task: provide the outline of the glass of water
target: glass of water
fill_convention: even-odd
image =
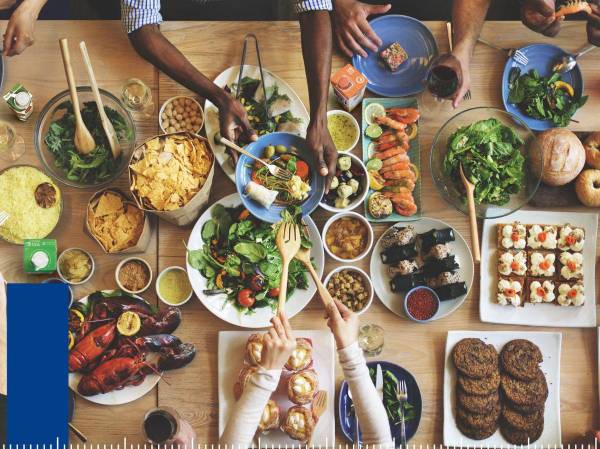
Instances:
[[[0,120],[0,158],[6,161],[15,161],[23,155],[25,151],[25,147],[23,138],[17,134],[15,128],[10,123]]]
[[[366,356],[377,356],[382,352],[384,344],[384,331],[382,327],[376,324],[364,324],[359,329],[359,334],[358,338],[359,346],[363,351]]]

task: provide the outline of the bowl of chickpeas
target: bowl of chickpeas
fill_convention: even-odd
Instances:
[[[324,284],[326,288],[333,298],[337,299],[356,314],[362,314],[369,308],[373,300],[374,292],[372,282],[366,272],[359,268],[354,266],[340,266],[331,271],[325,279]]]
[[[178,96],[168,99],[162,106],[159,115],[159,125],[163,133],[170,133],[186,131],[193,133],[199,133],[204,123],[204,113],[200,104],[196,99],[186,96]]]

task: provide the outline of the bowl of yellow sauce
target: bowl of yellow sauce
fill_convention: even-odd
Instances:
[[[357,120],[348,112],[341,110],[332,110],[327,112],[327,127],[337,150],[341,152],[346,152],[351,150],[357,145],[360,135],[360,129]]]
[[[180,306],[189,301],[192,296],[193,292],[186,270],[184,268],[177,266],[172,266],[164,269],[157,278],[156,285],[156,291],[160,300],[166,304],[172,306]]]

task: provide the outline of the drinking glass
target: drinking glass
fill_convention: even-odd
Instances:
[[[365,324],[360,327],[358,339],[359,346],[363,351],[366,356],[377,356],[382,352],[384,344],[384,331],[382,327],[376,324]]]
[[[0,158],[6,161],[15,161],[23,155],[25,151],[25,147],[23,138],[17,134],[15,128],[7,122],[0,120]]]
[[[433,60],[429,68],[425,89],[422,94],[420,100],[420,107],[424,113],[433,118],[439,119],[453,112],[452,98],[460,86],[462,78],[460,63],[456,57],[451,54],[443,54]]]
[[[147,442],[154,444],[160,444],[179,445],[182,447],[192,447],[192,443],[196,439],[196,435],[189,422],[181,418],[177,412],[172,408],[168,407],[161,407],[149,410],[144,417],[142,425],[142,431]]]
[[[136,78],[131,78],[124,82],[121,95],[124,106],[137,118],[146,118],[151,116],[153,106],[151,89],[142,81]]]

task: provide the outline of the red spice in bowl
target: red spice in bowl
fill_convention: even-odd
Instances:
[[[436,314],[439,307],[439,300],[432,291],[427,288],[416,288],[408,293],[405,306],[408,313],[411,317],[418,321],[425,321],[431,319]]]

